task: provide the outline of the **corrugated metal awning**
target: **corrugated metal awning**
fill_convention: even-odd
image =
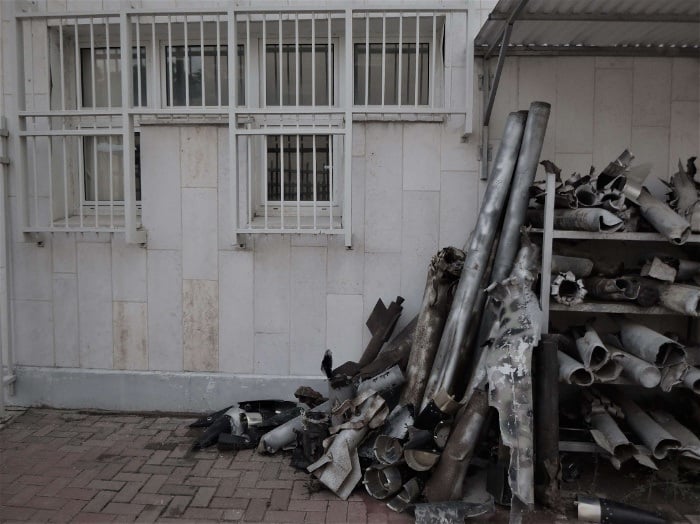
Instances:
[[[622,55],[645,56],[700,56],[700,0],[531,0],[518,12],[523,0],[500,0],[475,39],[475,54],[483,56],[493,53],[498,47],[509,19],[515,13],[507,55],[549,54],[554,55]]]

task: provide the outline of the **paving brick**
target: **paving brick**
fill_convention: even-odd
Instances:
[[[86,487],[99,473],[101,469],[91,469],[89,470],[84,470],[77,476],[73,480],[69,485],[69,487]]]
[[[333,501],[329,501],[327,510],[326,517],[328,523],[345,523],[347,520],[348,506],[348,502],[336,500],[331,500]]]
[[[267,511],[268,501],[260,499],[255,499],[250,501],[244,517],[245,521],[250,522],[261,522],[266,511]]]
[[[159,505],[147,505],[141,512],[137,517],[136,522],[155,522],[163,511],[163,506]]]
[[[118,463],[110,463],[94,478],[98,479],[107,480],[112,480],[114,476],[118,474],[124,466],[126,464]]]
[[[305,513],[300,511],[277,511],[269,510],[265,513],[264,520],[265,522],[280,523],[303,523],[305,518]]]
[[[324,512],[325,515],[328,505],[327,501],[294,500],[293,499],[289,501],[288,509],[292,511]]]
[[[314,511],[306,511],[304,522],[309,523],[324,524],[326,521],[326,512]]]
[[[35,496],[40,490],[40,486],[25,486],[17,482],[17,487],[23,487],[17,493],[7,500],[4,500],[2,503],[8,506],[23,506]]]
[[[113,502],[130,502],[139,491],[144,482],[133,481],[131,482],[127,482],[121,490],[117,493],[113,499]]]
[[[219,483],[215,497],[232,497],[238,485],[238,479],[234,478],[222,478]]]
[[[243,498],[260,499],[269,499],[272,493],[271,489],[245,488],[238,487],[234,493],[235,497]]]
[[[67,486],[70,481],[70,478],[60,477],[55,478],[40,491],[41,496],[56,496],[60,492]],[[0,492],[4,492],[4,490],[0,489]]]
[[[173,472],[174,468],[170,466],[154,465],[144,464],[139,470],[140,473],[160,474],[169,475]]]
[[[247,498],[221,497],[213,497],[209,504],[209,507],[221,509],[236,509],[245,510],[248,506],[251,500]]]
[[[51,482],[53,478],[48,476],[28,475],[24,475],[19,478],[18,482],[29,485],[45,486]]]
[[[308,476],[306,481],[302,481],[300,480],[294,481],[291,498],[294,499],[308,500],[310,497],[308,486]]]
[[[140,492],[147,493],[154,493],[158,492],[168,478],[168,475],[156,475],[151,476],[150,478],[142,488]]]
[[[237,478],[241,477],[241,471],[236,470],[222,469],[211,469],[208,474],[209,477],[220,478]]]
[[[144,483],[148,481],[152,476],[151,474],[143,473],[120,472],[114,476],[112,480],[118,481],[129,482],[140,482]]]
[[[258,488],[277,489],[293,489],[294,481],[290,480],[259,480],[254,486]]]
[[[244,510],[238,509],[228,509],[223,512],[222,517],[223,521],[238,521],[242,519],[245,513]]]
[[[358,524],[367,522],[367,511],[365,503],[356,501],[348,501],[347,518],[348,522],[358,523]]]
[[[192,468],[191,473],[192,476],[205,477],[214,464],[214,460],[198,460],[195,466]]]
[[[389,522],[387,513],[368,513],[367,520],[368,524],[386,524]]]
[[[191,506],[200,507],[206,507],[208,506],[216,491],[216,487],[200,487],[197,491],[191,503]]]
[[[84,523],[89,524],[103,522],[112,522],[117,519],[116,515],[112,515],[97,513],[85,512],[81,512],[75,516],[72,522],[79,523]]]
[[[186,467],[178,467],[174,468],[173,472],[168,476],[168,483],[174,483],[176,484],[183,483],[189,475],[191,469],[190,465]]]
[[[163,514],[163,516],[168,517],[177,517],[183,514],[190,502],[192,497],[188,496],[175,496],[173,498]]]
[[[281,463],[277,463],[273,462],[274,463],[265,463],[262,470],[260,474],[260,480],[277,480],[281,467]]]
[[[101,512],[118,515],[137,515],[143,510],[145,506],[140,504],[121,503],[115,502],[109,502]]]
[[[170,453],[170,450],[156,450],[147,461],[146,464],[153,465],[160,465],[163,461],[163,460],[167,458]]]
[[[125,483],[120,481],[102,480],[97,479],[88,483],[87,487],[93,489],[100,490],[119,491],[124,487]]]
[[[18,507],[0,506],[0,521],[3,522],[14,520],[19,521],[25,521],[30,519],[38,511],[34,508],[22,507]]]
[[[216,509],[197,507],[193,507],[189,506],[185,511],[183,516],[187,519],[206,520],[211,520],[218,521],[222,518],[224,510],[220,509]]]
[[[168,505],[173,498],[173,496],[169,495],[158,494],[144,493],[138,493],[132,500],[133,503],[148,505],[153,505],[164,506]]]
[[[274,510],[286,511],[289,505],[291,493],[291,489],[275,489],[272,493],[270,500],[270,504],[269,509]]]
[[[99,491],[95,489],[85,488],[75,488],[67,487],[60,490],[56,495],[56,496],[64,498],[82,500],[90,501]]]
[[[239,460],[236,458],[231,462],[230,467],[232,469],[241,470],[258,471],[263,469],[264,463],[260,462]]]
[[[220,484],[221,480],[220,478],[196,477],[188,477],[185,481],[186,485],[211,487],[216,487]]]
[[[260,473],[259,471],[245,471],[242,475],[239,481],[239,487],[248,488],[254,488],[259,479]]]
[[[100,491],[83,509],[84,511],[90,513],[96,513],[101,511],[105,506],[114,496],[116,492],[108,491]]]
[[[181,495],[194,496],[197,491],[197,486],[192,486],[177,484],[165,484],[159,489],[159,493],[167,494],[172,495]]]

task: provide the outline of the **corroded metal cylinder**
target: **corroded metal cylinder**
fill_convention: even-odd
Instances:
[[[469,402],[459,413],[453,430],[444,449],[437,466],[426,486],[425,495],[430,502],[436,502],[448,500],[459,500],[462,496],[463,484],[467,469],[485,422],[488,409],[488,403],[487,394],[483,391],[479,390],[474,392]]]
[[[642,188],[636,200],[639,206],[643,217],[660,233],[673,243],[679,245],[684,244],[688,239],[691,233],[690,223],[674,211],[666,204],[650,194],[646,188]]]
[[[499,149],[495,159],[478,218],[469,242],[464,265],[434,362],[432,371],[427,383],[421,408],[424,408],[439,390],[452,394],[455,379],[463,370],[464,363],[468,360],[468,352],[472,349],[464,346],[468,330],[478,328],[478,324],[474,325],[473,310],[482,289],[482,283],[510,186],[520,147],[527,112],[518,112],[509,114]]]
[[[617,404],[622,408],[628,425],[645,445],[649,448],[656,459],[662,459],[666,457],[669,451],[680,448],[680,442],[655,421],[634,402],[620,395],[616,397]]]
[[[404,405],[411,405],[418,409],[420,405],[428,378],[440,341],[447,316],[453,297],[454,287],[462,270],[465,256],[464,252],[453,247],[449,247],[441,250],[433,257],[430,264],[421,308],[414,333],[412,346],[406,371],[406,383],[403,388],[400,403]]]
[[[583,364],[577,361],[562,351],[558,351],[559,369],[559,380],[566,383],[582,386],[589,386],[593,383],[594,378],[591,372],[585,368]]]

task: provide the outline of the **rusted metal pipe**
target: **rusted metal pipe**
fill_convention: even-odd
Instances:
[[[587,258],[579,257],[573,257],[558,255],[553,255],[551,263],[551,273],[554,274],[571,272],[578,278],[588,277],[592,272],[594,266],[593,261]]]
[[[681,245],[687,241],[691,233],[690,223],[684,218],[677,213],[669,206],[652,195],[646,188],[642,187],[635,199],[635,194],[638,188],[633,187],[633,184],[628,184],[624,187],[625,195],[639,205],[642,216],[661,234],[674,244]]]
[[[681,450],[684,455],[700,460],[700,439],[690,430],[679,422],[671,415],[665,411],[657,410],[652,410],[648,413],[657,423],[663,427],[681,443]]]
[[[642,410],[636,403],[622,395],[617,395],[616,402],[623,410],[627,423],[634,432],[640,439],[644,445],[650,449],[655,459],[663,459],[668,455],[669,451],[677,449],[681,446],[680,442]]]
[[[589,386],[593,384],[594,378],[591,372],[585,368],[583,364],[579,362],[560,350],[558,353],[559,369],[559,380],[566,383],[581,386]]]
[[[438,463],[426,485],[425,496],[431,502],[437,502],[449,500],[459,500],[462,496],[463,484],[467,469],[483,427],[488,409],[488,401],[486,392],[479,390],[474,392],[468,404],[459,411],[453,430]]]
[[[680,159],[678,165],[678,171],[672,176],[669,186],[672,191],[670,197],[671,201],[671,205],[678,213],[690,223],[692,231],[700,231],[700,200],[696,186],[688,172],[684,170]],[[689,160],[689,164],[693,161]]]
[[[460,276],[465,256],[464,252],[453,247],[449,247],[441,250],[433,257],[430,264],[421,308],[414,333],[412,346],[406,371],[406,383],[403,388],[400,403],[419,408],[433,363],[454,294],[454,287]]]
[[[590,432],[597,444],[611,455],[611,462],[614,467],[619,470],[622,463],[634,457],[637,453],[637,449],[627,438],[609,413],[605,410],[601,410],[591,415],[590,420],[591,428]]]
[[[398,463],[402,457],[402,446],[399,439],[385,435],[378,435],[375,440],[373,447],[373,452],[378,462],[384,465],[392,465]]]
[[[661,380],[661,374],[659,370],[655,365],[640,358],[613,345],[606,339],[607,347],[616,355],[620,356],[619,362],[622,367],[622,376],[646,388],[653,388],[659,385]]]
[[[700,316],[700,287],[687,284],[670,284],[652,279],[644,279],[644,285],[657,289],[659,293],[659,300],[660,304],[669,309],[684,315],[696,317]]]
[[[427,383],[421,408],[424,409],[440,390],[449,395],[453,394],[454,382],[457,376],[464,371],[460,365],[467,361],[467,354],[473,348],[463,347],[470,324],[474,322],[473,310],[479,296],[486,266],[490,257],[494,240],[507,197],[521,142],[526,116],[525,111],[509,114],[501,142],[488,183],[479,215],[469,243],[463,269],[455,295],[443,332],[430,376]]]
[[[599,208],[583,208],[581,209],[555,209],[553,220],[554,228],[562,230],[577,230],[597,232],[613,232],[621,230],[625,223],[619,218],[607,210]],[[533,226],[538,227],[544,227],[544,217],[541,210],[528,210],[528,218]]]
[[[422,493],[424,486],[424,481],[418,477],[414,477],[405,483],[393,499],[387,503],[387,506],[394,511],[399,512],[403,512],[408,508],[409,504],[416,500]]]

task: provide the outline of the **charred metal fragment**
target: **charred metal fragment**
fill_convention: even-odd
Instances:
[[[372,336],[358,363],[360,368],[368,364],[374,360],[385,342],[389,339],[394,329],[403,309],[401,305],[404,301],[403,297],[397,296],[396,300],[391,302],[388,308],[384,305],[383,301],[379,299],[376,304],[366,323],[366,325]]]
[[[190,428],[203,427],[207,427],[211,425],[214,421],[223,415],[234,406],[229,406],[205,416],[198,419],[194,422],[189,425]]]
[[[691,176],[683,168],[681,161],[679,159],[678,166],[678,171],[671,176],[671,181],[668,185],[671,190],[669,197],[669,202],[674,209],[684,218],[690,223],[692,231],[700,231],[700,200],[696,186]]]
[[[671,415],[665,411],[657,410],[652,410],[648,413],[657,423],[663,427],[674,437],[679,441],[681,445],[680,450],[684,456],[692,458],[696,460],[700,460],[700,439],[689,429],[683,425]]]
[[[296,432],[297,438],[297,445],[292,454],[291,466],[295,468],[305,470],[311,464],[319,460],[323,453],[323,442],[329,435],[330,419],[328,413],[307,411],[302,414],[302,430]]]
[[[322,394],[310,387],[306,386],[301,386],[295,391],[294,395],[298,400],[300,402],[312,408],[313,408],[321,404],[327,400]]]
[[[260,440],[257,449],[258,453],[268,453],[272,454],[278,451],[284,447],[294,442],[296,433],[294,432],[303,430],[303,420],[301,414],[283,424],[268,432],[263,435]],[[329,412],[331,405],[330,401],[327,401],[322,404],[312,409],[311,412],[325,413]]]
[[[454,294],[454,288],[460,276],[465,256],[464,252],[453,247],[449,247],[441,250],[433,257],[429,266],[427,279],[421,307],[414,333],[409,360],[406,370],[407,379],[401,395],[401,404],[413,406],[417,411],[420,407],[428,377],[434,361],[448,313]]]
[[[376,459],[380,464],[387,465],[392,465],[398,463],[402,458],[403,452],[402,445],[399,439],[385,435],[378,435],[374,441],[373,452]]]
[[[666,367],[685,362],[686,353],[682,345],[675,341],[645,326],[629,321],[623,320],[620,324],[620,339],[625,350],[648,362],[654,363],[660,367]]]
[[[685,375],[683,379],[683,385],[688,388],[692,390],[696,394],[700,395],[700,369],[694,367],[690,367]]]
[[[610,460],[615,469],[619,470],[622,464],[633,457],[637,454],[637,449],[627,438],[609,413],[603,409],[599,409],[590,415],[591,434],[598,445],[610,454]]]
[[[688,239],[691,232],[690,223],[684,218],[671,209],[672,208],[652,195],[644,186],[640,189],[629,183],[624,187],[625,195],[639,205],[642,216],[661,234],[674,244],[680,245],[685,243]]]
[[[581,362],[579,362],[560,350],[558,353],[559,369],[559,381],[566,383],[581,386],[590,386],[594,380],[593,374],[588,370],[584,366]]]
[[[566,230],[577,230],[597,232],[613,232],[621,230],[624,226],[624,222],[611,212],[600,208],[584,208],[582,209],[555,209],[553,223],[555,229]],[[527,215],[530,222],[534,227],[544,227],[544,218],[542,210],[529,210]]]
[[[681,446],[680,442],[642,410],[636,403],[622,395],[617,395],[616,400],[617,404],[621,407],[625,415],[625,419],[630,427],[646,447],[650,449],[654,458],[659,459],[663,459],[668,455],[669,451],[677,449]]]
[[[653,388],[659,385],[661,380],[661,373],[657,366],[619,348],[620,342],[616,340],[611,335],[606,338],[606,345],[612,352],[620,357],[619,361],[622,368],[622,376],[646,388]]]
[[[576,503],[578,520],[589,522],[612,524],[666,524],[668,521],[659,515],[628,505],[606,499],[578,495]]]
[[[431,470],[438,461],[440,457],[440,453],[432,451],[417,449],[404,449],[404,458],[408,467],[414,471],[421,472]]]
[[[414,477],[405,483],[393,499],[386,504],[392,510],[400,513],[406,510],[412,502],[418,499],[422,492],[425,484],[422,478],[418,477]]]
[[[677,274],[676,281],[691,281],[697,278],[700,273],[700,262],[692,260],[680,259],[675,259],[673,263],[676,268],[677,266]]]
[[[696,317],[700,316],[700,287],[695,286],[688,284],[670,284],[652,279],[646,279],[643,285],[657,289],[659,296],[659,303],[670,310],[686,315]]]
[[[588,277],[592,272],[594,266],[593,261],[587,258],[579,257],[574,257],[558,255],[553,255],[551,262],[551,270],[552,274],[564,273],[571,272],[578,278]]]
[[[438,463],[426,485],[425,496],[431,502],[460,499],[463,491],[463,484],[467,469],[483,427],[488,409],[487,393],[479,390],[474,392],[468,404],[458,412],[453,430],[449,438]]]
[[[368,494],[376,499],[382,500],[397,493],[402,488],[403,482],[401,471],[398,467],[389,465],[374,465],[369,467],[365,471],[363,481],[364,486]]]
[[[454,382],[457,376],[464,373],[464,363],[468,361],[468,352],[473,349],[464,345],[469,329],[478,329],[478,324],[472,313],[482,291],[482,283],[510,186],[521,143],[526,116],[526,112],[510,113],[507,120],[502,140],[495,159],[478,218],[470,240],[462,272],[448,316],[425,390],[421,409],[425,408],[440,390],[449,395],[453,394]]]
[[[641,270],[640,275],[643,277],[649,277],[661,281],[672,283],[675,281],[678,273],[677,269],[667,262],[658,257],[653,257],[653,259],[645,263]]]
[[[623,301],[632,301],[638,298],[640,290],[640,284],[639,279],[632,277],[607,278],[603,277],[588,277],[583,282],[585,287],[591,297],[602,300]]]
[[[360,369],[356,378],[359,379],[375,376],[396,365],[402,370],[406,369],[409,357],[416,325],[418,317],[415,317],[395,336],[389,341],[374,360]]]
[[[584,329],[574,329],[575,338],[575,342],[578,354],[582,361],[585,367],[594,371],[600,369],[609,361],[611,356],[609,351],[602,341],[599,335],[591,325],[586,325]]]
[[[566,273],[561,273],[554,278],[551,283],[551,296],[559,303],[569,306],[580,304],[588,292],[582,280],[577,278],[571,271]]]
[[[581,208],[594,207],[599,206],[602,202],[602,194],[600,194],[592,184],[582,184],[575,188],[574,194]]]

